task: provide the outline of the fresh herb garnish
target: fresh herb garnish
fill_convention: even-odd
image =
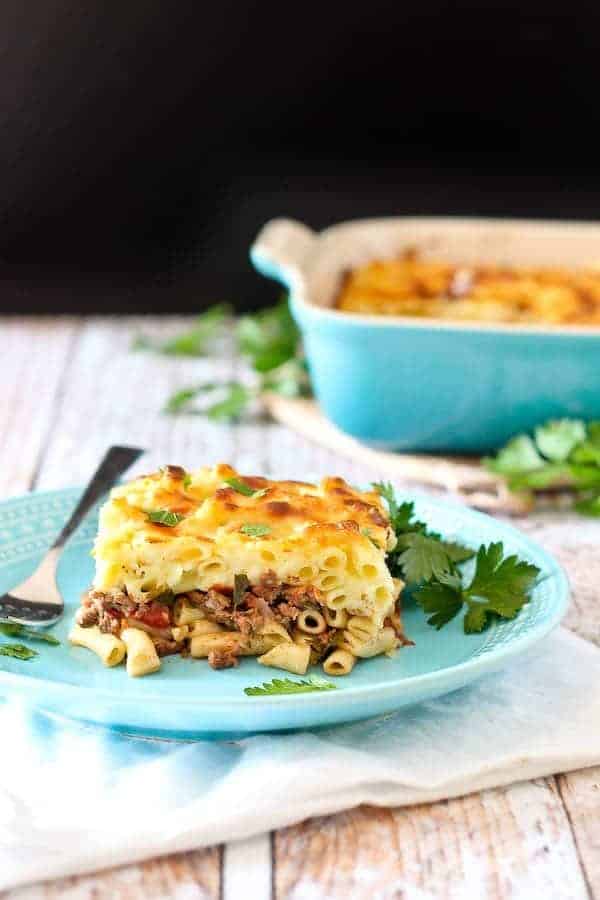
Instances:
[[[213,389],[211,385],[201,385],[193,388],[185,388],[178,391],[171,396],[167,402],[163,410],[165,413],[174,414],[188,410],[189,405],[202,393]]]
[[[248,358],[254,370],[259,373],[269,373],[296,357],[300,338],[298,329],[290,313],[287,298],[283,298],[276,306],[264,309],[252,315],[246,315],[240,318],[236,331],[237,344],[241,354]]]
[[[38,656],[38,652],[21,644],[0,644],[0,656],[5,656],[23,660],[28,660]]]
[[[442,573],[438,579],[420,584],[414,592],[415,599],[430,616],[427,622],[438,630],[455,617],[466,603],[467,609],[463,624],[465,633],[478,633],[485,629],[495,616],[511,620],[530,599],[530,592],[540,572],[538,567],[518,559],[515,554],[504,558],[502,542],[497,542],[486,547],[482,545],[477,554],[475,572],[467,588],[462,585],[460,576],[455,573]]]
[[[237,573],[234,577],[234,582],[233,605],[234,611],[236,610],[250,584],[248,577],[245,573]]]
[[[600,422],[594,421],[587,423],[577,419],[564,419],[548,422],[535,430],[534,436],[521,435],[514,438],[492,458],[485,458],[482,462],[487,469],[503,477],[511,490],[519,492],[567,490],[573,493],[574,508],[583,514],[596,515],[600,504]]]
[[[303,355],[299,332],[290,313],[285,296],[278,305],[239,318],[234,332],[238,351],[248,362],[256,377],[254,385],[249,386],[238,381],[211,382],[180,389],[167,400],[163,411],[170,414],[200,414],[216,421],[235,421],[244,413],[252,402],[266,392],[274,392],[288,397],[305,396],[311,393],[309,375]],[[143,339],[136,342],[138,348],[188,355],[204,352],[208,337],[215,338],[221,328],[224,334],[228,321],[224,307],[218,306],[200,316],[201,326],[165,345]],[[204,394],[217,396],[216,400],[201,406],[194,404]]]
[[[420,532],[408,533],[399,535],[398,544],[393,553],[396,565],[400,567],[405,581],[410,584],[437,578],[454,570],[455,565],[474,556],[474,551],[461,545],[449,542],[445,542],[436,537],[432,537]]]
[[[244,693],[249,696],[269,696],[287,694],[292,694],[333,690],[338,689],[336,685],[318,676],[311,676],[300,681],[294,681],[290,679],[279,679],[275,678],[270,682],[266,682],[259,686],[248,687],[244,689]]]
[[[201,356],[205,354],[208,346],[218,335],[231,313],[231,308],[223,303],[212,307],[197,317],[192,327],[186,331],[174,337],[163,341],[159,341],[140,335],[133,340],[132,350],[148,350],[172,356]]]
[[[6,636],[17,636],[45,642],[52,645],[59,645],[60,641],[53,635],[45,631],[33,629],[19,623],[13,622],[6,620],[0,619],[0,633]]]
[[[177,392],[168,399],[163,411],[169,414],[177,414],[181,413],[202,415],[214,421],[233,421],[239,418],[250,402],[256,396],[256,392],[238,382],[208,382],[197,386],[183,389]],[[194,402],[201,396],[207,396],[211,402],[201,407],[194,406]]]
[[[192,476],[188,473],[186,473],[183,479],[182,484],[184,491],[188,490],[192,483]]]
[[[237,492],[248,497],[253,497],[257,499],[266,495],[268,488],[256,489],[253,488],[238,478],[233,477],[231,478],[225,479],[225,482]]]
[[[161,525],[169,527],[174,527],[186,517],[184,515],[165,509],[155,509],[147,512],[148,519],[155,524]]]
[[[375,489],[386,501],[389,511],[390,523],[397,537],[397,545],[387,556],[387,563],[392,575],[401,578],[409,584],[431,579],[433,577],[439,578],[440,574],[455,571],[456,565],[474,556],[474,550],[460,544],[444,541],[438,533],[430,531],[424,523],[414,518],[414,503],[408,502],[398,503],[391,483],[377,482],[372,485]]]
[[[262,537],[270,533],[271,529],[268,525],[256,523],[246,523],[241,526],[240,531],[245,534],[252,537]]]
[[[372,486],[386,499],[390,515],[390,520],[397,536],[397,545],[387,558],[391,574],[403,577],[407,584],[414,587],[413,596],[429,617],[427,622],[438,630],[449,622],[466,606],[467,610],[463,621],[464,633],[480,632],[488,626],[493,617],[513,618],[529,599],[529,594],[539,573],[539,568],[520,560],[515,555],[504,557],[502,543],[481,545],[477,553],[474,575],[465,588],[458,566],[475,555],[473,550],[460,544],[443,540],[440,535],[427,529],[424,523],[414,520],[414,507],[412,503],[398,503],[392,485],[379,483]]]

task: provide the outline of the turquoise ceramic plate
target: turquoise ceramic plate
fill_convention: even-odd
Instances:
[[[39,656],[27,662],[0,657],[0,694],[17,695],[52,713],[133,733],[184,738],[230,736],[262,731],[322,726],[370,717],[455,690],[486,673],[499,669],[546,635],[561,620],[568,602],[568,585],[562,569],[543,550],[511,527],[469,510],[423,498],[415,498],[418,515],[441,533],[474,546],[502,539],[507,549],[538,565],[543,572],[530,604],[513,621],[494,625],[482,635],[466,636],[458,619],[438,633],[427,625],[421,611],[409,602],[404,614],[406,631],[416,646],[402,650],[394,659],[380,658],[360,662],[349,676],[336,681],[336,691],[289,696],[247,697],[242,689],[282,674],[245,658],[237,669],[214,672],[205,661],[167,657],[159,673],[142,679],[128,679],[124,668],[105,669],[88,650],[68,646],[66,635],[81,593],[90,583],[94,569],[90,551],[97,521],[92,516],[72,539],[63,554],[59,569],[59,584],[67,605],[66,618],[52,630],[64,642],[58,647],[35,643]],[[0,503],[0,594],[28,576],[75,503],[79,491],[71,490],[34,494]]]

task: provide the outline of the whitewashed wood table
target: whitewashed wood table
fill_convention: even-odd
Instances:
[[[255,840],[163,858],[83,877],[70,878],[2,893],[2,900],[93,900],[137,900],[223,898],[314,900],[342,898],[523,898],[600,898],[600,767],[484,792],[451,801],[396,810],[363,807],[329,817],[310,820]],[[176,359],[129,352],[132,336],[141,330],[159,336],[178,330],[181,319],[12,319],[0,319],[0,496],[83,483],[108,444],[129,443],[149,448],[137,471],[173,462],[190,467],[212,461],[229,461],[241,469],[292,478],[335,471],[360,483],[377,475],[316,447],[282,427],[262,421],[232,426],[211,423],[200,417],[169,418],[159,413],[167,396],[181,385],[240,375],[239,365],[225,348],[219,359]],[[517,523],[560,559],[570,575],[574,597],[567,624],[581,635],[600,644],[600,523],[575,517],[549,513],[533,515]]]

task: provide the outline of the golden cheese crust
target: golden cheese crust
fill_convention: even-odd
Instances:
[[[401,259],[372,262],[349,273],[337,298],[337,307],[345,312],[403,316],[430,317],[461,321],[535,323],[600,326],[600,273],[597,269],[571,270],[555,267],[511,267],[496,265],[461,265],[420,258],[417,253],[408,251]]]
[[[174,465],[116,488],[101,511],[99,531],[95,545],[96,571],[94,586],[98,591],[122,590],[142,603],[169,590],[176,594],[192,590],[208,590],[216,585],[233,588],[236,573],[245,572],[251,584],[258,581],[271,571],[282,581],[290,580],[318,588],[327,607],[373,618],[379,625],[392,612],[398,591],[386,566],[385,554],[396,543],[386,510],[377,492],[360,492],[340,478],[324,478],[319,485],[296,481],[276,481],[257,476],[242,476],[230,466],[223,464],[189,473]],[[164,525],[150,519],[165,519]]]

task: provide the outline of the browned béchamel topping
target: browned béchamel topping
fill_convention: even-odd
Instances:
[[[557,267],[510,267],[498,264],[464,265],[420,258],[415,252],[407,252],[399,259],[372,262],[349,273],[341,288],[336,305],[342,311],[367,314],[424,317],[462,321],[501,322],[600,326],[600,269],[571,270]]]

